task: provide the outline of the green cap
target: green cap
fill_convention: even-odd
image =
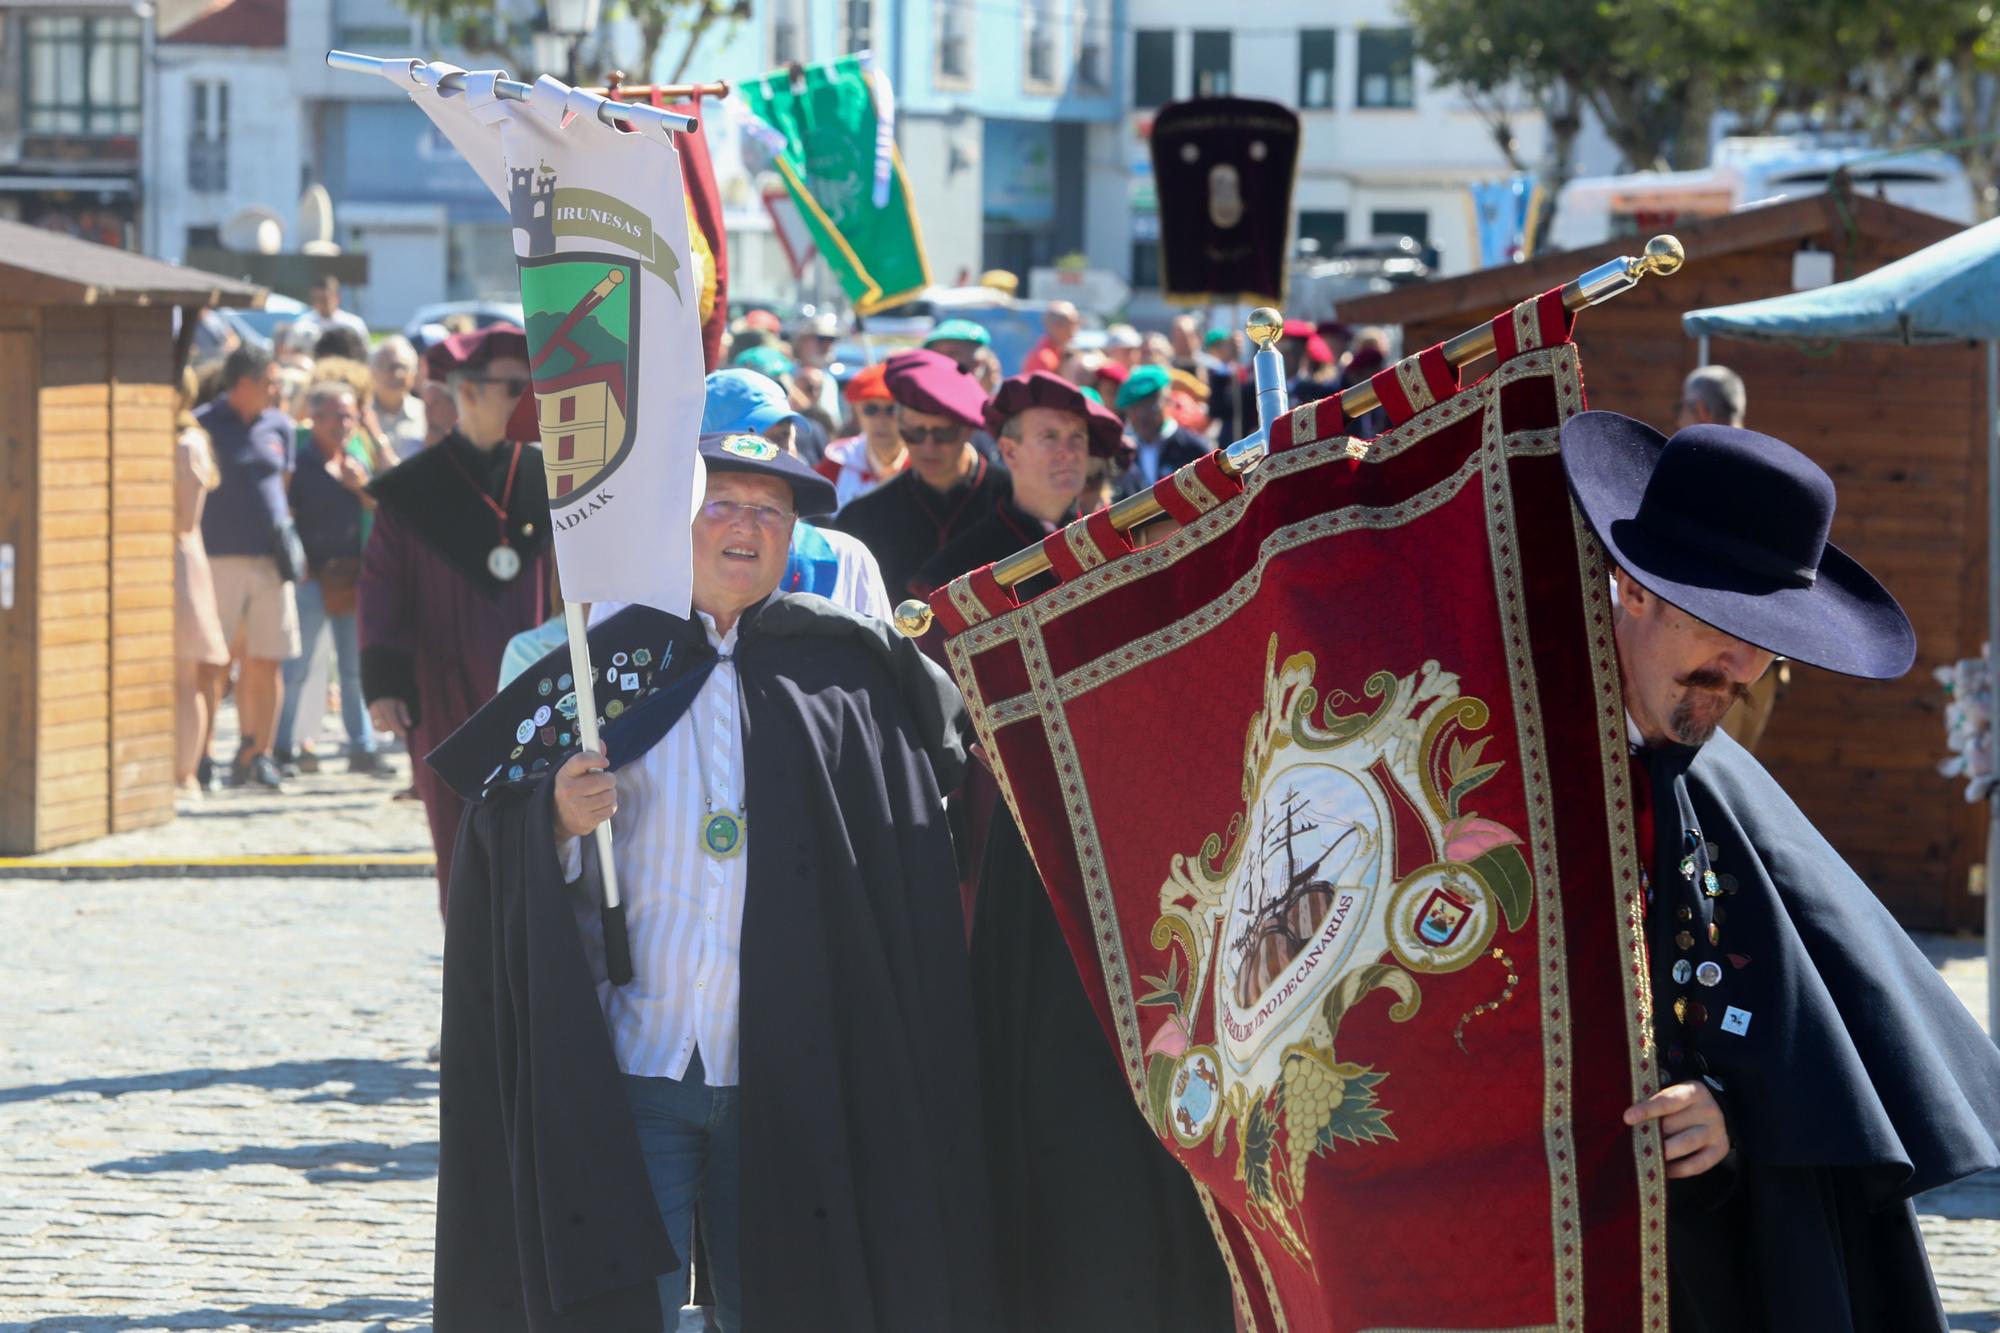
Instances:
[[[1122,411],[1165,390],[1170,385],[1170,375],[1165,367],[1146,363],[1134,368],[1118,391],[1115,406]]]
[[[735,358],[735,366],[751,370],[774,379],[790,373],[794,369],[792,361],[775,348],[767,345],[761,345],[747,349]]]
[[[1231,336],[1227,330],[1219,329],[1211,329],[1204,335],[1202,347],[1206,348],[1225,341]]]
[[[941,341],[961,341],[970,342],[982,347],[990,346],[991,338],[987,329],[978,323],[963,318],[951,318],[938,323],[924,340],[924,345],[929,346]]]
[[[1093,387],[1084,386],[1080,388],[1079,392],[1086,398],[1093,402],[1103,405],[1103,399],[1100,393]]]

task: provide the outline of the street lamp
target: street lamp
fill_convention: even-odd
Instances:
[[[594,32],[599,20],[601,0],[546,0],[544,31],[539,30],[532,36],[533,54],[536,61],[546,69],[564,68],[567,82],[575,87],[579,82],[578,57],[583,40]]]

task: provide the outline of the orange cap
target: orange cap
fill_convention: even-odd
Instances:
[[[850,402],[859,402],[867,400],[888,400],[891,396],[885,384],[886,363],[876,363],[860,369],[847,382],[843,390],[843,396]]]

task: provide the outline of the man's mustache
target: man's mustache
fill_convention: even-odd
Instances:
[[[1728,694],[1734,702],[1750,698],[1751,690],[1748,685],[1735,681],[1721,671],[1705,669],[1691,672],[1676,679],[1676,683],[1685,688],[1704,689]]]

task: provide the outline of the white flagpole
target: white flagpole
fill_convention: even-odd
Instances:
[[[624,985],[633,978],[629,942],[624,927],[622,904],[614,858],[611,822],[608,818],[597,825],[593,831],[604,894],[607,978],[614,985]],[[584,603],[566,601],[564,610],[576,699],[579,736],[582,751],[603,754],[595,696],[595,681],[587,637],[588,608]]]

